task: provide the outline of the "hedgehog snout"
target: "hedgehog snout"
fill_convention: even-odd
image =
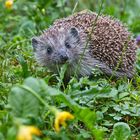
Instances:
[[[66,62],[68,60],[68,56],[65,52],[61,52],[60,54],[60,58],[61,62]]]
[[[60,50],[62,49],[58,50],[58,51],[54,53],[53,58],[54,62],[58,64],[63,64],[67,62],[69,58],[69,57],[66,51],[64,50]]]

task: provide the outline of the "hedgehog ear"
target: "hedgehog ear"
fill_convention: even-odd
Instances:
[[[37,37],[34,37],[30,40],[32,40],[32,46],[34,51],[36,51],[36,49],[38,45],[38,41]]]
[[[73,42],[79,42],[80,39],[79,34],[79,33],[76,27],[73,27],[69,30],[68,35],[69,39]]]
[[[74,37],[77,37],[79,35],[78,30],[74,27],[73,26],[70,30],[70,34]]]

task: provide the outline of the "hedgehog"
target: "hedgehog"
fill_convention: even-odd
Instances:
[[[32,38],[32,44],[34,52],[37,62],[43,66],[45,66],[53,72],[58,73],[63,64],[67,64],[66,77],[70,77],[75,75],[79,77],[84,76],[91,76],[95,68],[99,69],[105,74],[110,76],[114,76],[118,78],[123,77],[132,78],[136,72],[134,67],[136,59],[136,42],[131,32],[129,32],[126,26],[118,20],[110,16],[102,15],[98,15],[97,13],[86,11],[82,11],[69,16],[65,18],[58,19],[46,30],[44,30],[40,36],[36,36]]]

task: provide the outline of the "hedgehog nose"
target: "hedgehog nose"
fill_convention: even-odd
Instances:
[[[68,56],[65,54],[61,54],[60,57],[61,61],[66,62],[68,60]]]

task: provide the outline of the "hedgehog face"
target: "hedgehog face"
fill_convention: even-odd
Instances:
[[[63,64],[67,63],[71,66],[78,62],[78,49],[80,46],[80,39],[78,31],[76,28],[71,28],[70,30],[66,30],[62,29],[57,31],[57,33],[53,32],[49,33],[50,32],[46,32],[42,35],[38,37],[34,37],[32,40],[32,44],[35,54],[37,61],[44,66],[46,66],[51,69],[51,70],[56,71],[57,67],[55,65],[60,66]]]

